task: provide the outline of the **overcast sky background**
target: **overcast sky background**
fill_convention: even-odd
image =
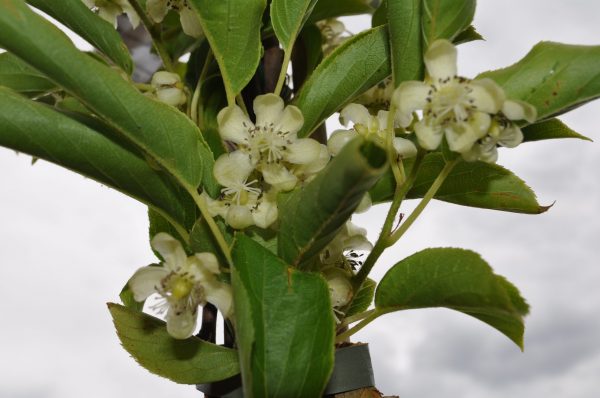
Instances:
[[[514,150],[501,150],[499,163],[516,172],[535,189],[542,204],[556,203],[546,215],[530,216],[480,210],[434,202],[396,248],[389,251],[374,271],[378,280],[391,264],[425,247],[462,247],[478,251],[498,272],[516,284],[532,306],[532,314],[527,318],[526,349],[523,354],[507,338],[475,319],[447,310],[420,310],[386,315],[355,336],[356,340],[370,342],[377,384],[382,392],[408,398],[456,398],[544,397],[593,398],[598,397],[600,368],[600,267],[600,219],[598,215],[600,200],[600,145],[593,143],[567,140],[525,144]],[[32,167],[28,157],[0,147],[0,298],[3,302],[0,338],[0,398],[97,398],[135,396],[158,397],[199,397],[193,387],[177,385],[155,376],[138,366],[120,346],[104,302],[117,301],[121,286],[137,268],[155,260],[147,244],[146,209],[142,205],[101,185],[42,161]],[[475,27],[488,40],[459,46],[459,73],[467,77],[516,62],[540,39],[582,44],[600,44],[600,3],[587,0],[507,0],[501,1],[481,0],[475,18]],[[600,103],[592,103],[561,117],[568,125],[583,134],[599,140]],[[354,221],[369,228],[369,236],[374,240],[386,209],[380,205]],[[356,32],[369,23],[367,18],[348,18],[348,28]]]

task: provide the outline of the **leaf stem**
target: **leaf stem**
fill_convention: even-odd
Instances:
[[[203,67],[194,91],[191,103],[190,116],[191,120],[197,125],[199,124],[199,119],[198,104],[200,96],[201,89],[204,82],[208,73],[209,68],[211,63],[213,59],[212,51],[209,49],[206,56]]]
[[[387,240],[388,247],[392,245],[398,241],[420,215],[428,204],[433,198],[456,164],[460,161],[460,157],[458,157],[446,163],[444,167],[431,186],[425,195],[407,219],[402,223],[398,229],[391,234]]]
[[[284,84],[286,75],[287,75],[287,71],[291,56],[291,48],[285,50],[281,69],[277,83],[273,94],[280,95],[282,89]]]
[[[374,309],[371,313],[355,326],[349,329],[336,337],[336,343],[340,343],[348,340],[350,336],[351,336],[362,329],[375,319],[382,314],[378,309]]]
[[[153,44],[164,65],[165,69],[170,72],[175,73],[174,67],[170,57],[163,43],[159,26],[153,23],[146,12],[138,1],[139,0],[128,0],[130,4],[134,9],[140,18],[141,21],[152,38]]]
[[[231,250],[219,228],[210,214],[207,207],[205,199],[196,191],[192,189],[190,193],[200,211],[202,216],[207,223],[217,243],[229,265],[232,265],[233,263],[231,255]]]
[[[375,311],[375,308],[370,310],[359,313],[353,315],[345,318],[344,319],[337,327],[338,330],[347,326],[352,323],[358,322],[359,321],[365,318]]]

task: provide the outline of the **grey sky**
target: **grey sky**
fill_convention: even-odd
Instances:
[[[384,393],[419,398],[458,397],[462,398],[541,397],[592,398],[598,395],[600,367],[600,317],[600,268],[600,219],[597,214],[600,199],[600,184],[596,173],[600,168],[600,146],[578,140],[526,144],[514,150],[501,150],[499,163],[516,172],[535,189],[542,204],[557,203],[545,215],[531,216],[489,212],[434,202],[399,245],[387,254],[375,270],[378,279],[392,263],[427,246],[465,247],[479,252],[495,269],[515,283],[532,305],[532,315],[527,319],[526,350],[523,354],[503,335],[470,317],[444,310],[414,311],[384,316],[358,335],[356,339],[370,342],[378,386]],[[0,297],[4,302],[0,346],[0,398],[40,397],[45,398],[146,396],[151,397],[198,397],[192,387],[180,386],[152,375],[137,365],[119,345],[104,303],[115,300],[122,285],[137,268],[154,260],[147,243],[145,207],[96,183],[42,161],[31,167],[29,158],[0,147],[0,259],[3,275],[0,279]],[[488,41],[462,45],[459,51],[459,73],[468,76],[516,62],[537,42],[544,39],[571,43],[600,44],[600,4],[592,1],[526,0],[480,0],[474,26]],[[598,139],[600,104],[592,103],[562,118],[578,132]],[[376,217],[383,220],[385,209],[377,206],[368,215],[355,218],[358,224],[368,225],[370,236],[375,239],[379,226],[369,222]],[[351,31],[357,23],[369,23],[365,18],[352,18],[349,23]]]

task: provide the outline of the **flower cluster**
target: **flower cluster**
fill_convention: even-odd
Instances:
[[[134,29],[139,25],[139,17],[131,5],[128,0],[83,0],[85,4],[95,12],[102,18],[112,24],[116,29],[117,25],[117,17],[124,13],[127,15]]]
[[[350,36],[343,36],[347,31],[345,26],[340,20],[333,18],[332,18],[316,22],[316,25],[321,32],[322,40],[323,40],[322,47],[323,55],[327,56],[343,43]]]
[[[392,102],[397,110],[396,119],[401,127],[414,130],[420,146],[428,151],[437,149],[445,137],[450,150],[461,154],[467,160],[481,160],[494,163],[497,158],[496,145],[511,147],[517,146],[522,140],[522,133],[514,121],[525,120],[531,123],[536,120],[536,108],[522,101],[507,100],[503,89],[489,78],[469,79],[457,75],[457,50],[451,43],[445,40],[436,40],[430,47],[424,57],[425,64],[428,76],[425,81],[407,81],[400,84],[393,94]],[[415,114],[418,110],[422,113],[420,119],[415,120]]]
[[[183,89],[183,84],[180,77],[177,74],[164,71],[159,71],[154,74],[151,81],[151,85],[154,90],[152,93],[159,101],[175,107],[182,105],[186,102],[186,95]]]
[[[203,33],[198,16],[190,6],[187,0],[148,0],[146,4],[147,11],[154,22],[159,23],[163,21],[170,9],[179,13],[180,17],[180,22],[184,33],[192,37],[197,38],[203,36]]]
[[[281,191],[288,191],[309,180],[328,163],[330,156],[325,146],[310,138],[298,138],[297,133],[305,122],[301,112],[296,106],[285,106],[283,101],[279,96],[271,94],[257,96],[253,105],[256,121],[252,122],[240,107],[235,105],[224,108],[219,113],[217,119],[221,138],[235,146],[235,151],[223,155],[217,159],[214,169],[215,178],[223,187],[221,197],[215,200],[205,196],[212,216],[219,215],[233,228],[242,229],[252,225],[267,228],[277,219],[276,194]]]
[[[129,285],[136,301],[143,301],[155,293],[160,296],[159,303],[154,307],[161,312],[166,312],[167,330],[170,335],[179,339],[184,339],[192,335],[196,326],[198,311],[198,307],[210,302],[220,310],[224,317],[230,317],[232,313],[232,293],[229,285],[218,280],[219,266],[215,255],[211,253],[197,253],[192,256],[187,256],[180,242],[166,233],[159,233],[152,239],[151,244],[164,260],[161,266],[148,266],[138,269],[129,281]]]

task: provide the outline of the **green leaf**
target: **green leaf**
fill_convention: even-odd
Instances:
[[[305,121],[303,126],[298,134],[301,138],[307,136],[325,120],[344,105],[391,74],[390,63],[390,54],[387,30],[385,26],[371,29],[354,36],[345,42],[331,54],[322,61],[303,86],[295,100],[295,104],[302,110]]]
[[[553,118],[527,126],[522,129],[524,137],[524,142],[528,142],[535,141],[552,139],[571,138],[581,139],[583,140],[592,141],[593,140],[576,132],[570,128],[560,120],[555,118]]]
[[[234,265],[232,269],[237,337],[245,396],[249,398],[256,397],[321,397],[333,368],[334,358],[334,332],[335,326],[327,282],[319,275],[290,268],[270,251],[248,237],[239,234],[233,252]]]
[[[412,80],[422,80],[424,73],[422,33],[421,20],[422,20],[421,9],[422,0],[397,0],[395,1],[390,1],[387,7],[388,13],[387,17],[389,34],[390,38],[393,81],[396,87],[403,81]]]
[[[376,288],[377,284],[374,280],[367,278],[352,300],[351,305],[346,312],[345,315],[347,317],[366,311],[372,303]]]
[[[164,322],[156,318],[120,305],[109,303],[108,307],[113,319],[120,341],[129,354],[143,367],[153,373],[181,384],[203,384],[223,380],[239,373],[239,365],[236,351],[204,341],[196,337],[180,340],[172,338],[167,332]]]
[[[324,19],[333,18],[344,16],[371,13],[375,11],[378,1],[374,0],[318,0],[308,21],[313,23]]]
[[[388,12],[387,4],[387,0],[382,0],[381,4],[374,12],[371,19],[371,23],[372,27],[382,26],[383,25],[387,24]]]
[[[246,85],[250,81],[258,66],[262,49],[260,33],[263,13],[266,7],[266,0],[190,0],[189,2],[196,10],[200,18],[202,27],[220,67],[229,98],[233,99]]]
[[[294,88],[300,89],[308,77],[310,77],[317,66],[323,58],[322,43],[322,37],[320,29],[315,24],[310,25],[306,25],[301,32],[295,45],[292,55],[292,68],[294,72],[292,76]]]
[[[103,53],[117,65],[119,66],[129,74],[133,72],[133,63],[128,50],[121,38],[119,34],[112,25],[94,13],[80,0],[25,0],[31,5],[44,12],[67,27],[87,41]]]
[[[128,282],[122,289],[119,296],[124,306],[128,308],[137,312],[141,312],[144,306],[144,302],[139,302],[135,300],[133,292],[130,287]]]
[[[223,256],[222,251],[214,237],[214,236],[204,218],[199,218],[195,224],[190,234],[190,249],[192,253],[196,253],[209,252],[215,254],[218,258],[220,264],[227,264],[228,262]],[[215,220],[215,221],[228,245],[231,246],[233,239],[232,234],[228,231],[225,223],[221,220]]]
[[[541,214],[549,209],[539,204],[533,191],[527,186],[525,182],[508,170],[499,165],[480,162],[460,162],[454,168],[436,194],[435,199],[465,206],[520,213],[533,214]],[[422,198],[444,166],[445,162],[441,153],[432,153],[427,155],[423,161],[412,189],[408,192],[407,199]],[[395,185],[393,175],[387,173],[370,192],[374,203],[380,203],[391,200],[394,193]],[[412,167],[411,163],[407,163],[407,169]]]
[[[434,248],[421,251],[401,261],[392,267],[381,280],[375,295],[376,309],[384,313],[395,311],[423,308],[443,307],[459,311],[476,318],[495,328],[523,349],[524,317],[529,311],[529,307],[515,286],[502,277],[494,274],[490,266],[476,253],[468,250],[449,248]]]
[[[535,106],[538,112],[538,120],[544,119],[559,115],[600,97],[600,46],[590,46],[572,45],[550,42],[540,42],[526,56],[515,64],[506,68],[483,73],[479,77],[487,77],[494,80],[503,87],[508,98],[523,100]]]
[[[0,88],[0,145],[52,162],[100,182],[155,208],[160,209],[182,225],[192,225],[195,219],[195,208],[187,193],[173,183],[161,173],[153,169],[146,161],[94,130],[60,113],[56,112],[49,107],[29,100],[5,88]]]
[[[387,166],[385,151],[371,142],[366,142],[359,137],[346,145],[342,150],[316,178],[301,188],[282,196],[278,205],[280,214],[280,224],[278,240],[278,252],[281,258],[293,266],[302,266],[321,251],[333,238],[353,213],[363,197],[385,171]]]
[[[28,96],[33,97],[56,88],[56,85],[51,82],[43,75],[10,53],[6,52],[0,55],[0,86],[4,86]]]
[[[469,27],[473,20],[476,7],[476,0],[423,0],[423,35],[424,43],[423,50],[426,51],[430,44],[437,39],[445,39],[452,41],[459,35]]]
[[[283,48],[286,52],[290,52],[298,34],[302,28],[302,26],[312,11],[317,1],[318,0],[272,0],[270,10],[271,21],[276,35]]]
[[[462,44],[474,41],[485,40],[480,33],[476,31],[475,27],[471,25],[466,29],[454,38],[453,43],[456,45]]]
[[[191,192],[202,182],[207,186],[216,186],[212,172],[213,158],[197,127],[183,114],[174,108],[143,95],[118,72],[79,51],[63,33],[48,21],[34,12],[21,0],[3,0],[0,4],[0,46],[5,48],[47,76],[77,98],[138,147],[141,151],[166,170]]]

